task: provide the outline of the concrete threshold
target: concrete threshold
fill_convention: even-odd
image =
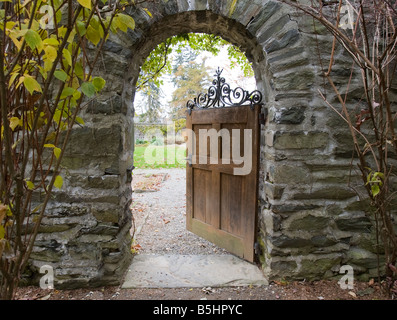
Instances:
[[[255,265],[232,255],[164,255],[140,254],[134,257],[125,278],[122,288],[166,288],[197,287],[213,287],[261,285],[268,285],[268,282],[259,268]]]

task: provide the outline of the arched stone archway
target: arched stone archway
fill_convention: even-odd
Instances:
[[[317,91],[322,84],[316,56],[316,45],[329,45],[331,39],[323,36],[317,37],[312,28],[312,20],[275,1],[253,1],[169,0],[147,5],[152,17],[142,9],[126,9],[136,22],[136,29],[118,37],[113,37],[106,43],[98,71],[107,81],[105,92],[94,101],[88,104],[82,115],[86,126],[74,130],[63,164],[66,174],[63,190],[57,192],[51,203],[32,257],[34,267],[50,263],[55,269],[57,287],[74,287],[118,284],[130,262],[130,236],[131,218],[129,210],[130,190],[129,176],[132,164],[134,97],[140,66],[153,48],[170,36],[190,32],[200,32],[218,35],[241,48],[252,63],[258,88],[263,92],[268,116],[266,125],[262,127],[260,156],[258,257],[264,271],[270,278],[284,278],[305,279],[328,277],[338,273],[341,264],[351,263],[359,266],[362,273],[375,268],[376,257],[370,247],[370,223],[363,213],[355,195],[346,185],[350,164],[350,149],[346,135],[332,112],[326,108]]]

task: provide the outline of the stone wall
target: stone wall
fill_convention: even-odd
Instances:
[[[317,49],[330,49],[331,39],[318,27],[315,31],[311,19],[275,1],[257,0],[222,1],[218,0],[169,0],[147,5],[152,17],[143,10],[130,8],[125,11],[136,20],[136,29],[118,37],[111,37],[106,45],[98,73],[105,77],[107,84],[104,94],[89,105],[81,115],[86,124],[74,131],[64,163],[67,180],[62,190],[56,193],[46,218],[33,255],[33,266],[54,265],[58,286],[73,286],[114,284],[119,282],[131,258],[129,253],[131,218],[128,209],[130,195],[129,170],[133,163],[133,103],[136,83],[141,65],[152,49],[171,35],[189,32],[203,32],[218,35],[241,48],[252,63],[258,88],[265,96],[264,106],[269,112],[266,125],[262,127],[261,137],[258,236],[261,252],[258,257],[264,271],[271,278],[316,279],[337,275],[342,264],[350,264],[356,273],[366,277],[374,274],[376,265],[373,229],[371,222],[363,210],[368,207],[368,203],[361,203],[351,187],[360,183],[351,168],[352,145],[343,122],[325,105],[317,90],[323,87]],[[338,53],[336,65],[343,88],[347,60]],[[332,92],[327,92],[327,97],[333,100]]]

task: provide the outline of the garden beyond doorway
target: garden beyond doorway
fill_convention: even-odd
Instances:
[[[262,272],[257,266],[232,255],[225,250],[192,233],[186,229],[186,169],[135,169],[132,183],[133,197],[132,211],[134,223],[131,230],[133,239],[132,251],[136,254],[128,271],[122,288],[197,287],[210,287],[264,285],[268,283]]]
[[[186,230],[186,169],[134,169],[132,187],[133,192],[132,199],[132,211],[135,227],[135,235],[132,230],[133,238],[133,249],[136,253],[163,254],[224,254],[228,252]]]

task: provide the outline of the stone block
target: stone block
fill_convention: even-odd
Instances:
[[[305,204],[299,203],[301,204],[291,203],[287,203],[284,201],[283,203],[272,205],[272,211],[279,214],[289,214],[287,215],[303,210],[311,210],[319,208],[319,206],[315,204]]]
[[[91,188],[102,189],[115,189],[120,187],[120,176],[118,175],[111,175],[107,174],[109,175],[93,176],[89,176],[85,179],[87,183],[87,187]]]
[[[318,256],[314,256],[310,258],[306,258],[302,259],[300,266],[299,275],[304,277],[304,278],[309,280],[312,279],[319,279],[323,278],[324,274],[335,269],[339,269],[342,259],[342,255],[337,253],[332,254],[328,254],[324,257]]]
[[[264,28],[263,27],[264,31],[258,36],[258,43],[263,44],[264,44],[272,38],[274,37],[274,35],[281,31],[290,20],[289,16],[287,15],[283,15],[285,16],[282,16],[276,21],[269,25]]]
[[[289,275],[293,274],[296,270],[298,266],[296,262],[295,261],[287,260],[276,260],[278,261],[273,261],[270,263],[270,267],[273,273],[277,274],[283,278],[287,275]]]
[[[312,245],[311,241],[307,239],[301,238],[291,238],[285,235],[275,236],[275,235],[269,238],[269,239],[273,245],[279,248],[300,248],[310,246]]]
[[[308,183],[310,176],[308,171],[304,165],[300,165],[296,164],[297,165],[278,165],[271,171],[274,171],[271,176],[271,180],[275,183],[286,184],[290,185],[302,183],[303,184]]]
[[[301,132],[276,132],[274,139],[274,147],[281,150],[288,149],[316,149],[325,148],[328,143],[329,137],[328,133],[322,132],[307,132],[309,133]]]
[[[272,199],[280,199],[282,196],[283,192],[285,188],[272,183],[265,182],[264,186],[264,190],[266,197],[268,197]]]
[[[86,229],[86,233],[101,235],[103,235],[116,236],[118,233],[120,228],[118,226],[114,226],[113,223],[107,222],[109,223],[100,223],[94,227],[90,228],[87,231]]]
[[[118,125],[112,125],[108,127],[91,128],[87,126],[80,128],[76,128],[72,131],[68,146],[66,149],[66,153],[74,156],[79,155],[83,155],[88,158],[112,155],[118,155],[122,150],[122,128]]]
[[[315,81],[315,76],[314,71],[306,68],[296,69],[294,73],[289,70],[286,72],[281,72],[274,75],[274,88],[278,91],[305,90],[310,89],[313,85]]]
[[[76,222],[77,223],[59,224],[50,224],[52,225],[42,223],[39,228],[38,231],[40,233],[49,233],[62,232],[70,229],[73,228],[79,224]]]
[[[302,123],[305,118],[305,109],[307,108],[300,106],[293,106],[295,107],[281,108],[276,111],[274,117],[273,121],[278,124],[298,124]]]
[[[96,244],[94,243],[87,243],[83,244],[81,243],[75,242],[73,243],[69,243],[67,246],[68,253],[71,259],[72,259],[76,261],[81,260],[90,260],[95,261],[100,259],[100,250]]]
[[[82,203],[92,202],[103,203],[114,204],[116,205],[120,203],[120,196],[117,189],[109,189],[105,190],[99,189],[85,189],[78,187],[70,187],[65,190],[54,192],[54,199],[59,202],[72,203]]]
[[[300,36],[300,32],[296,29],[291,29],[286,32],[279,40],[274,40],[267,45],[266,48],[266,52],[269,53],[282,49],[283,49],[288,46],[288,47],[293,45],[294,44],[299,40]]]
[[[346,263],[347,264],[351,263],[352,264],[364,267],[368,269],[375,268],[376,268],[378,264],[378,260],[377,255],[367,250],[355,247],[351,247],[346,254],[346,258],[344,259]]]
[[[111,241],[115,238],[113,236],[104,234],[83,234],[76,238],[76,242],[81,243],[106,243]]]
[[[294,194],[292,195],[292,199],[296,200],[317,199],[345,200],[356,196],[356,193],[352,190],[342,186],[334,185],[336,186],[326,186],[322,188],[315,190],[296,190]]]
[[[325,229],[329,224],[331,220],[327,217],[321,216],[314,216],[309,214],[303,217],[296,219],[294,219],[289,223],[288,228],[289,231],[297,231],[301,230],[306,231],[311,231],[313,232]]]
[[[121,96],[115,93],[113,93],[113,95],[109,97],[101,97],[101,99],[95,99],[89,103],[89,104],[87,108],[87,112],[91,113],[100,114],[111,114],[120,113],[122,110],[122,103]]]
[[[248,31],[253,35],[256,35],[257,31],[278,11],[279,11],[281,7],[280,3],[273,1],[268,1],[262,5],[261,11],[256,15],[254,20],[252,21],[248,27]]]
[[[98,221],[103,222],[107,222],[118,223],[120,214],[119,213],[120,208],[112,206],[97,206],[92,208],[92,213],[93,215]]]
[[[318,235],[314,236],[310,239],[314,246],[320,248],[322,248],[332,246],[336,244],[337,242],[333,239],[328,238],[326,235]]]
[[[338,228],[343,231],[347,231],[365,233],[370,233],[372,228],[372,224],[370,220],[366,217],[360,217],[348,216],[345,218],[336,219],[335,221]]]
[[[359,200],[360,201],[355,201],[347,205],[345,208],[346,211],[352,211],[369,212],[371,209],[374,210],[374,208],[371,208],[371,201],[368,197],[367,199]]]

